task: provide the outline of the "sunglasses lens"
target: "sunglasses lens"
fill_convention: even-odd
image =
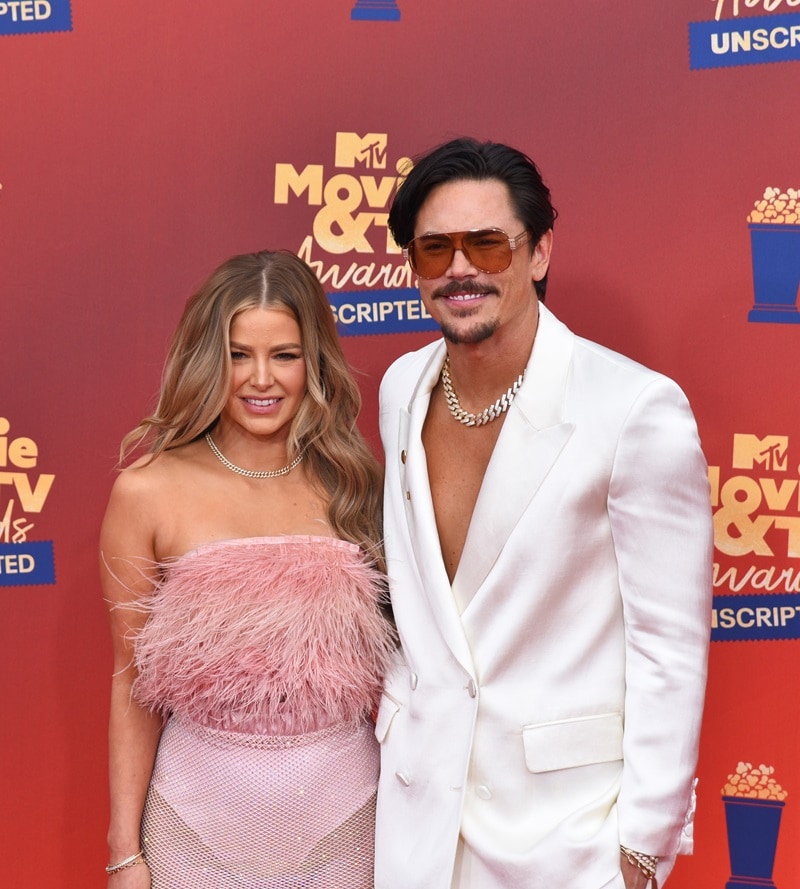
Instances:
[[[508,237],[504,232],[493,230],[480,230],[460,233],[424,235],[413,240],[408,247],[408,257],[413,270],[421,277],[429,279],[439,277],[446,272],[451,263],[456,249],[462,249],[468,258],[469,262],[481,271],[492,273],[503,271],[510,265],[512,253]]]
[[[436,278],[443,274],[450,265],[454,252],[453,243],[448,235],[429,235],[416,238],[409,246],[409,260],[414,271],[423,278]]]
[[[493,273],[505,270],[510,264],[512,254],[508,237],[505,232],[486,230],[466,233],[463,239],[464,248],[471,261],[479,270],[489,273]]]

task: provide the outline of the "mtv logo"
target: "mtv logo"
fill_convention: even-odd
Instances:
[[[787,470],[789,440],[787,436],[766,436],[762,439],[750,434],[735,434],[734,438],[732,467],[736,469],[752,470],[756,464],[762,467],[765,471],[783,472]]]
[[[354,168],[358,163],[370,169],[385,169],[388,138],[387,134],[368,133],[362,137],[356,133],[340,132],[336,134],[335,166],[339,168]]]

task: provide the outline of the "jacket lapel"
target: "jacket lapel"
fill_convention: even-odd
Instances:
[[[422,428],[426,418],[432,390],[436,384],[445,355],[445,345],[442,340],[431,353],[410,400],[408,409],[401,410],[399,421],[399,451],[401,458],[405,512],[417,570],[433,616],[448,647],[469,674],[473,674],[472,658],[443,561],[431,495],[425,452],[422,443]]]
[[[463,552],[452,587],[453,595],[461,613],[466,609],[494,565],[511,533],[526,510],[572,434],[573,424],[563,422],[563,406],[572,358],[574,335],[540,304],[539,327],[523,385],[509,410],[487,469],[471,520]]]

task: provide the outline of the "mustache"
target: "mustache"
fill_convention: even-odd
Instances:
[[[482,294],[487,293],[492,293],[497,294],[497,289],[491,286],[481,284],[471,279],[466,279],[462,281],[454,280],[449,282],[441,287],[436,289],[433,293],[433,298],[448,297],[464,293]]]

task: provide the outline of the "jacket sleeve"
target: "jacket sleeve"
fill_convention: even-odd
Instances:
[[[611,477],[608,504],[623,603],[626,656],[626,680],[623,751],[624,769],[618,805],[621,844],[660,857],[691,852],[694,772],[696,766],[705,689],[711,612],[713,536],[707,467],[690,407],[681,390],[671,381],[660,376],[646,386],[630,410],[620,434]]]

